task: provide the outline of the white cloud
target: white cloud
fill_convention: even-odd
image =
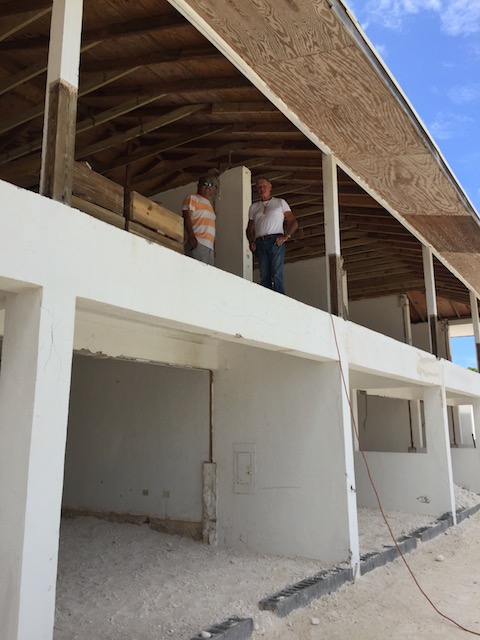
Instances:
[[[442,29],[448,34],[453,36],[471,34],[480,32],[480,0],[451,0],[445,3],[445,8],[441,14]]]
[[[423,10],[433,10],[439,12],[442,7],[441,0],[367,0],[363,10],[371,20],[382,23],[386,27],[394,29],[401,29],[405,16],[411,14],[415,14]]]
[[[461,105],[477,101],[480,101],[480,84],[475,83],[454,87],[448,91],[448,95],[449,99],[455,104]]]
[[[428,125],[428,129],[435,140],[446,140],[463,136],[467,125],[473,120],[469,117],[443,111],[438,113],[434,121]]]
[[[473,34],[480,32],[480,0],[366,0],[362,13],[365,17],[366,25],[369,20],[380,23],[385,27],[393,29],[401,29],[405,18],[409,15],[416,14],[422,11],[434,11],[439,15],[442,30],[447,34],[453,36]]]

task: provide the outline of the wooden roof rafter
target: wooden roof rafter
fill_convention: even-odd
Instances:
[[[322,152],[303,131],[311,131],[339,157],[338,181],[342,244],[346,268],[351,270],[351,298],[375,295],[360,277],[376,278],[385,293],[402,286],[391,278],[405,270],[405,288],[423,277],[420,242],[411,232],[419,218],[413,217],[440,197],[435,193],[409,199],[398,197],[399,182],[416,188],[424,173],[431,170],[425,144],[418,153],[418,130],[405,120],[381,82],[325,0],[318,0],[314,16],[310,2],[298,7],[298,17],[285,4],[265,0],[274,19],[261,39],[240,41],[242,57],[264,83],[258,88],[166,0],[144,0],[134,3],[111,0],[87,0],[85,6],[82,46],[86,49],[81,57],[76,154],[110,179],[121,182],[129,165],[133,185],[147,195],[195,181],[199,173],[216,173],[235,166],[246,166],[252,169],[252,181],[264,174],[274,183],[274,193],[286,198],[301,223],[297,238],[288,245],[287,261],[324,255]],[[0,177],[31,188],[37,188],[44,106],[37,103],[47,58],[49,0],[2,0],[0,13],[10,30],[0,31],[0,49],[6,53],[0,66]],[[225,0],[202,0],[202,5],[221,4],[205,18],[227,43],[233,33],[225,16],[235,15],[236,5]],[[457,297],[463,283],[453,283],[454,275],[436,268],[440,285]],[[282,114],[269,98],[273,93],[303,121],[303,129],[296,127],[288,113]],[[295,45],[283,51],[274,35],[281,24]],[[369,100],[380,106],[373,126],[365,114],[367,88]],[[448,192],[440,208],[461,218],[466,211],[457,211]],[[163,117],[185,107],[187,114],[175,121],[162,121]],[[325,81],[304,89],[309,77],[325,77]],[[240,35],[245,27],[244,17],[237,15],[236,25]],[[431,229],[426,222],[418,234],[424,238]],[[266,25],[260,16],[258,28],[263,35]],[[380,202],[388,202],[394,215],[386,211]],[[200,104],[206,107],[188,113],[188,108]],[[361,177],[362,188],[350,175]],[[315,37],[304,30],[307,23]],[[197,0],[185,0],[193,6]]]

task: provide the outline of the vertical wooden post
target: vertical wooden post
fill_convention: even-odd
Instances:
[[[73,170],[75,143],[79,67],[83,0],[53,0],[47,79],[40,187],[40,193],[58,201],[70,204],[72,192]]]
[[[423,245],[422,250],[424,274],[426,293],[427,312],[428,316],[430,339],[430,348],[431,352],[438,357],[439,353],[438,346],[438,321],[435,282],[432,250],[428,247]]]
[[[473,327],[476,350],[477,369],[480,373],[480,326],[478,306],[478,301],[476,295],[473,291],[470,291],[470,299],[471,315]]]
[[[344,298],[343,279],[343,259],[341,255],[337,173],[337,166],[333,156],[324,154],[322,158],[323,186],[324,212],[325,240],[325,253],[327,261],[328,271],[329,311],[336,316],[344,317],[346,306]]]
[[[130,228],[131,210],[131,187],[132,171],[132,167],[131,163],[128,163],[125,168],[124,191],[124,205],[123,205],[125,221],[125,228],[128,232]],[[128,154],[132,153],[133,149],[132,141],[128,141],[127,150]]]

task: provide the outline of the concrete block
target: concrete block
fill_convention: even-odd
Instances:
[[[259,608],[262,610],[268,610],[276,613],[279,617],[283,617],[287,615],[292,611],[298,608],[305,606],[313,600],[338,589],[344,583],[353,580],[353,570],[350,568],[345,569],[335,568],[336,569],[323,571],[294,585],[287,587],[273,595],[266,598],[259,602]]]
[[[231,617],[225,621],[214,625],[204,630],[211,634],[212,640],[245,640],[249,638],[253,631],[253,618],[246,618],[242,619],[237,617]],[[202,638],[201,631],[198,635],[194,636],[191,640],[198,640]]]

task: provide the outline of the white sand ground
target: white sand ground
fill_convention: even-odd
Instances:
[[[233,615],[254,618],[255,630],[251,638],[306,640],[352,638],[359,640],[458,638],[470,635],[442,619],[429,605],[415,586],[401,560],[369,573],[354,584],[349,584],[282,619],[257,608],[260,599],[325,568],[321,563],[304,559],[271,557],[210,547],[188,539],[158,533],[143,525],[117,524],[89,518],[63,520],[60,547],[55,640],[188,640],[202,630]],[[480,513],[430,542],[422,544],[406,558],[427,593],[444,612],[480,634]],[[361,553],[380,549],[391,540],[379,513],[369,509],[359,509]],[[388,511],[388,518],[396,537],[432,522],[431,518]],[[478,495],[457,488],[457,507],[471,506],[480,500]]]

